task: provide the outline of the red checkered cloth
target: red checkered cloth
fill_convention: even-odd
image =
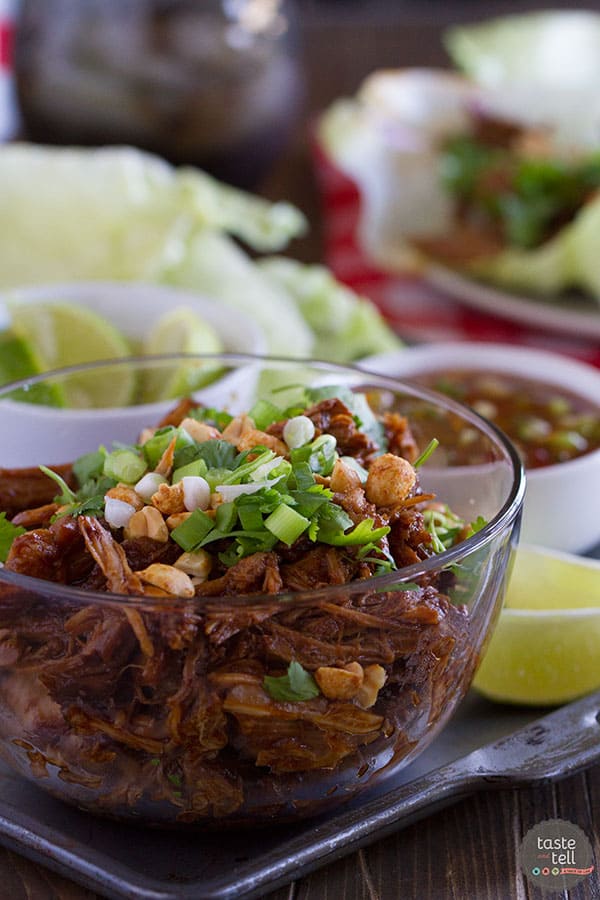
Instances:
[[[402,337],[412,341],[472,340],[523,344],[564,353],[600,367],[600,345],[598,341],[539,331],[508,319],[490,315],[471,308],[447,296],[417,275],[408,273],[404,275],[390,274],[375,268],[362,251],[358,238],[358,226],[360,214],[360,195],[356,184],[337,168],[316,141],[313,145],[313,156],[324,208],[324,234],[326,262],[339,280],[372,300]]]

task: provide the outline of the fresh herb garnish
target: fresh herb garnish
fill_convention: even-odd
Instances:
[[[431,536],[431,541],[432,547],[435,553],[441,553],[453,546],[456,542],[458,536],[464,528],[464,520],[455,514],[446,505],[441,509],[426,509],[423,513],[426,528]]]
[[[385,536],[390,532],[390,527],[386,525],[375,529],[373,519],[367,518],[359,522],[349,533],[327,533],[327,528],[323,534],[323,529],[319,528],[318,538],[321,542],[337,546],[344,546],[359,545],[367,543],[373,543],[379,540]]]
[[[41,465],[39,467],[41,471],[55,482],[61,490],[61,493],[54,498],[54,502],[61,504],[68,504],[77,502],[77,497],[74,491],[69,487],[64,479],[57,473],[48,467]]]
[[[413,464],[413,468],[418,468],[425,463],[425,462],[433,453],[439,445],[439,439],[433,438],[429,443],[425,449],[415,461]]]
[[[284,702],[296,702],[310,700],[319,696],[320,691],[314,678],[299,662],[291,661],[288,667],[286,675],[280,677],[270,676],[265,676],[263,682],[264,689],[274,700]]]
[[[0,562],[5,563],[8,557],[14,539],[20,535],[26,533],[26,529],[20,526],[16,526],[6,519],[6,512],[0,512]]]
[[[197,407],[188,412],[187,416],[198,421],[203,422],[217,428],[221,431],[232,421],[233,417],[225,411],[214,408]]]
[[[489,145],[472,136],[458,136],[446,142],[441,159],[441,177],[448,190],[459,200],[466,213],[481,227],[487,225],[500,234],[508,244],[526,249],[538,246],[573,218],[593,191],[600,187],[600,155],[596,154],[581,162],[568,163],[561,160],[520,156],[510,149]]]

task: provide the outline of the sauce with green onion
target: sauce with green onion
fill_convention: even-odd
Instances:
[[[568,461],[600,448],[600,407],[589,400],[555,385],[506,373],[480,371],[452,370],[414,375],[412,380],[449,396],[469,406],[503,430],[515,445],[527,469],[533,469]],[[455,443],[456,453],[460,455],[460,446]],[[443,445],[445,435],[437,435]]]

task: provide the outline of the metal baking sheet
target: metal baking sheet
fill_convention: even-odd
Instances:
[[[425,774],[511,733],[540,717],[542,710],[521,710],[492,704],[471,692],[450,724],[424,754],[402,772],[333,813],[292,826],[208,834],[198,830],[180,832],[150,829],[101,820],[55,800],[2,767],[0,771],[0,842],[109,898],[144,900],[225,900],[258,897],[315,866],[295,869],[287,875],[274,875],[273,860],[284,862],[288,854],[287,847],[291,841],[313,843],[315,825],[334,821],[350,809],[360,807],[367,800],[418,779]],[[324,845],[318,864],[325,864],[328,851]]]

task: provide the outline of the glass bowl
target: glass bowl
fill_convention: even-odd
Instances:
[[[443,727],[466,692],[501,606],[523,502],[524,476],[517,454],[504,436],[470,410],[436,393],[392,379],[333,364],[226,355],[208,358],[168,357],[108,362],[50,374],[6,387],[1,393],[0,507],[9,514],[49,502],[57,489],[35,469],[24,477],[15,467],[51,464],[69,478],[68,462],[111,441],[135,442],[143,427],[158,422],[174,404],[168,400],[122,408],[56,408],[40,404],[48,397],[78,396],[85,379],[120,384],[125,375],[168,385],[183,366],[190,387],[195,366],[209,367],[212,381],[193,393],[194,400],[238,414],[250,408],[258,394],[280,404],[291,385],[336,386],[366,393],[372,409],[379,415],[408,415],[418,446],[425,447],[445,417],[454,423],[457,441],[469,436],[474,463],[449,468],[442,447],[418,469],[422,492],[432,492],[469,523],[483,516],[488,523],[452,548],[375,577],[291,592],[193,597],[124,596],[66,585],[81,562],[65,525],[25,574],[0,567],[0,752],[11,768],[53,795],[94,813],[151,824],[229,827],[298,819],[338,805],[411,762]],[[312,675],[357,664],[370,698],[333,691],[308,699],[275,699],[265,691],[264,676],[282,676],[292,661]]]

